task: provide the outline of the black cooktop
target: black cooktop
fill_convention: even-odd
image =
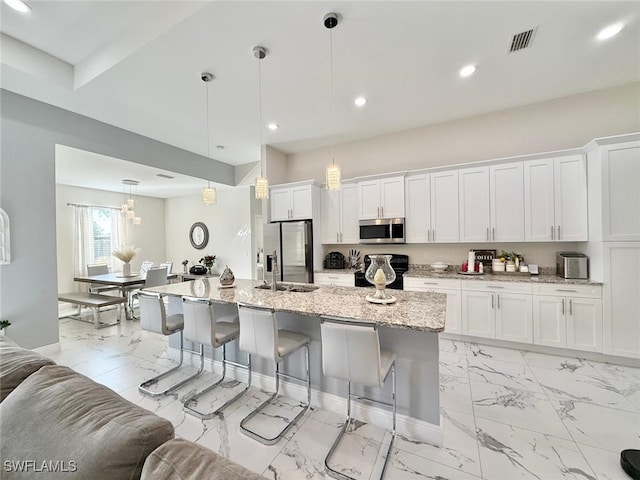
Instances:
[[[396,280],[387,286],[386,288],[402,290],[403,288],[403,274],[408,270],[409,260],[408,255],[388,254],[392,257],[389,262],[396,273]],[[373,285],[366,280],[365,273],[371,262],[370,255],[364,255],[364,272],[355,272],[355,287],[373,287]]]

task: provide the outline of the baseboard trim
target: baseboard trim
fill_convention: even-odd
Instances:
[[[439,425],[398,413],[396,419],[396,425],[397,433],[412,440],[428,443],[437,446],[443,446],[442,418]],[[391,429],[392,423],[392,414],[389,410],[366,403],[352,401],[352,414],[355,418],[382,428]],[[311,388],[311,405],[346,417],[347,405],[346,398],[333,394]],[[306,386],[281,379],[281,391],[283,395],[301,402],[306,402]],[[253,371],[251,377],[252,385],[264,390],[275,391],[275,377]],[[227,377],[246,382],[246,371],[233,366],[227,366]],[[219,374],[223,371],[221,361],[205,358],[205,370]],[[200,361],[198,354],[184,351],[184,362],[189,365],[199,367]],[[179,361],[179,349],[169,346],[168,357],[175,361]]]

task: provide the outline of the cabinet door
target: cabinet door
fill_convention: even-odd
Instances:
[[[640,146],[637,141],[623,146],[611,146],[605,150],[603,162],[603,237],[605,241],[636,241],[640,240],[640,172]]]
[[[593,299],[574,297],[569,297],[566,299],[567,329],[567,347],[572,349],[602,352],[602,301],[598,299]]]
[[[271,221],[281,221],[290,219],[291,201],[291,192],[289,188],[280,188],[278,189],[272,188],[270,193],[271,215]]]
[[[359,219],[375,219],[380,217],[380,186],[378,180],[371,180],[369,181],[363,181],[358,183],[358,203]]]
[[[523,166],[522,162],[493,166],[489,167],[490,183],[491,227],[491,241],[500,242],[524,242],[524,207]]]
[[[430,233],[431,228],[430,221],[430,179],[428,174],[410,176],[405,179],[405,211],[406,215],[405,224],[405,239],[407,243],[426,243],[431,240]]]
[[[527,343],[533,343],[532,322],[532,296],[528,295],[501,293],[495,293],[495,309],[496,315],[495,330],[495,338],[498,339]]]
[[[488,167],[461,169],[458,174],[459,176],[459,206],[460,242],[485,242],[490,241],[490,212],[489,169]]]
[[[312,219],[313,215],[312,189],[310,185],[304,185],[306,186],[291,187],[291,219],[300,220]]]
[[[612,242],[604,244],[604,272],[603,293],[604,353],[629,357],[640,358],[640,242]]]
[[[405,185],[403,176],[399,176],[397,177],[384,178],[380,180],[380,202],[381,210],[380,215],[384,218],[401,218],[405,217]]]
[[[446,171],[431,174],[431,230],[432,228],[431,237],[432,241],[438,243],[454,243],[459,242],[458,201],[458,171]]]
[[[586,161],[582,155],[575,155],[571,156],[556,158],[554,162],[555,218],[555,241],[584,241],[588,240]]]
[[[340,216],[341,190],[329,190],[323,189],[321,193],[322,227],[322,244],[331,244],[340,243]]]
[[[341,243],[350,244],[355,244],[359,243],[358,203],[357,184],[343,184],[341,191],[341,235],[340,237]]]
[[[462,334],[461,315],[461,296],[460,291],[453,290],[439,289],[432,289],[433,292],[447,294],[447,306],[446,315],[445,332],[448,333]]]
[[[489,338],[495,338],[495,295],[492,293],[469,291],[461,291],[462,305],[462,333],[466,335]]]
[[[524,162],[524,216],[525,242],[547,242],[555,239],[554,199],[554,159],[542,159]]]
[[[566,302],[564,297],[540,295],[533,295],[532,299],[533,303],[533,343],[539,345],[544,345],[565,348],[567,343],[566,334],[566,318],[564,312]]]

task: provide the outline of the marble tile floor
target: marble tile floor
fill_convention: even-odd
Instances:
[[[385,479],[390,480],[449,479],[485,479],[490,480],[535,479],[624,480],[628,478],[619,465],[619,451],[626,448],[640,448],[640,369],[449,340],[440,340],[441,410],[445,445],[437,447],[398,436]],[[323,459],[344,421],[344,416],[314,408],[277,445],[265,446],[240,433],[239,421],[267,397],[267,393],[254,388],[217,418],[203,421],[183,411],[181,401],[216,378],[211,372],[170,395],[155,399],[140,395],[136,388],[140,382],[170,367],[166,337],[140,330],[138,322],[129,322],[95,331],[91,325],[69,319],[60,319],[61,351],[52,358],[108,386],[129,400],[171,421],[176,429],[176,435],[201,444],[272,480],[325,479]],[[342,443],[334,465],[358,479],[377,479],[390,437],[379,428],[358,422]],[[296,405],[285,400],[261,418],[266,428],[293,414]],[[200,404],[214,403],[227,392],[211,392]],[[225,384],[230,395],[243,385],[231,381]]]

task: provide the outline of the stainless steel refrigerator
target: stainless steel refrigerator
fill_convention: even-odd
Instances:
[[[306,283],[313,283],[313,246],[312,221],[300,221],[298,222],[280,222],[265,224],[263,228],[265,260],[265,271],[264,278],[268,283],[272,277],[273,263],[273,251],[277,254],[278,273],[277,277],[278,281],[282,281]]]

